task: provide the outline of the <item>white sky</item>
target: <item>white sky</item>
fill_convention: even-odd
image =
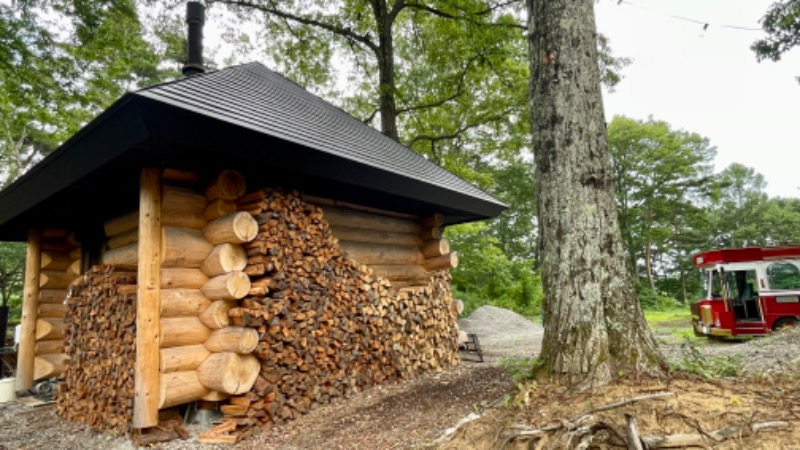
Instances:
[[[718,172],[735,161],[751,167],[764,176],[768,184],[767,193],[771,196],[800,197],[798,170],[800,166],[800,85],[794,77],[800,76],[800,48],[796,48],[778,62],[766,61],[758,63],[749,47],[763,32],[723,28],[722,24],[760,29],[759,20],[774,0],[627,0],[618,5],[618,0],[602,0],[595,6],[599,31],[606,35],[615,54],[632,58],[634,62],[623,71],[624,78],[614,93],[607,93],[604,98],[607,120],[617,114],[645,121],[649,116],[669,123],[675,128],[697,133],[708,138],[717,149],[716,166]],[[675,18],[670,15],[707,22],[710,26],[704,33],[702,25]]]

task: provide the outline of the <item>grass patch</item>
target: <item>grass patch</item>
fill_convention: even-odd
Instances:
[[[706,344],[708,339],[695,336],[692,328],[691,313],[688,307],[686,307],[664,310],[644,310],[645,319],[657,338],[666,343],[681,343],[689,341],[698,344]]]

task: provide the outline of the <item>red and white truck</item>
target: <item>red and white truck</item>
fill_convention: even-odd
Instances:
[[[760,336],[782,327],[794,325],[800,320],[800,246],[785,246],[781,247],[759,247],[713,250],[694,255],[694,265],[702,270],[705,282],[704,286],[705,298],[691,305],[695,335],[701,336],[729,338]]]

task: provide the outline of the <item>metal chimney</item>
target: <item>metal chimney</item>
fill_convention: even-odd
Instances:
[[[203,37],[202,32],[205,19],[205,8],[202,3],[194,1],[187,2],[187,11],[186,22],[188,25],[187,50],[187,61],[181,72],[186,76],[190,76],[206,72],[203,66],[203,48],[202,41]]]

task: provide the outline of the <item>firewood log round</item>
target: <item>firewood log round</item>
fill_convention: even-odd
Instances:
[[[194,268],[163,268],[161,271],[161,289],[167,289],[178,288],[199,289],[208,282],[208,278],[201,270]]]
[[[53,377],[57,377],[63,374],[65,369],[68,358],[66,354],[62,353],[57,354],[44,354],[35,358],[34,367],[34,380]]]
[[[237,212],[210,222],[203,230],[203,236],[211,243],[215,245],[225,243],[243,243],[252,241],[258,233],[258,225],[255,219],[249,214],[245,212]]]
[[[251,283],[249,277],[243,272],[230,272],[212,278],[201,288],[201,292],[207,297],[211,299],[232,300],[244,298],[250,292]]]
[[[205,190],[205,195],[208,200],[212,201],[219,198],[226,200],[235,200],[244,195],[246,188],[246,182],[241,173],[231,170],[223,170],[220,174]]]
[[[165,348],[160,349],[160,372],[165,373],[190,370],[196,369],[210,354],[210,351],[202,344]]]
[[[212,352],[231,352],[244,354],[252,352],[258,344],[259,335],[255,329],[235,326],[231,326],[213,331],[203,344]]]
[[[232,306],[233,303],[222,300],[217,300],[210,304],[199,316],[200,320],[211,329],[220,329],[228,326],[230,322],[228,315],[228,312]]]
[[[240,244],[223,243],[216,246],[214,248],[205,260],[201,266],[201,270],[207,275],[212,277],[234,271],[241,271],[247,266],[247,256],[245,251]]]
[[[450,249],[449,242],[445,239],[432,239],[434,240],[425,241],[420,248],[421,252],[426,258],[430,258],[444,255],[449,253]]]
[[[204,296],[200,290],[196,289],[162,289],[160,292],[161,302],[160,309],[162,317],[198,316],[211,304],[211,300]]]
[[[53,339],[51,340],[45,340],[37,341],[35,345],[35,352],[36,356],[51,354],[59,354],[64,353],[64,343],[63,339]]]
[[[179,227],[162,227],[162,240],[161,263],[162,267],[176,267],[193,268],[200,267],[211,252],[213,247],[202,235],[199,230]]]
[[[161,374],[160,379],[160,397],[159,408],[162,409],[198,400],[209,393],[209,389],[204,386],[200,381],[195,370],[188,370]]]
[[[230,394],[241,394],[250,390],[260,371],[260,365],[258,359],[252,355],[242,355],[230,352],[213,353],[197,368],[197,375],[203,385],[213,390]]]
[[[177,317],[175,318],[164,318],[161,320],[160,343],[161,348],[165,348],[198,344],[205,342],[211,334],[211,330],[196,317]]]
[[[64,320],[57,318],[43,318],[36,321],[36,340],[42,340],[59,339],[63,337],[64,329]]]

